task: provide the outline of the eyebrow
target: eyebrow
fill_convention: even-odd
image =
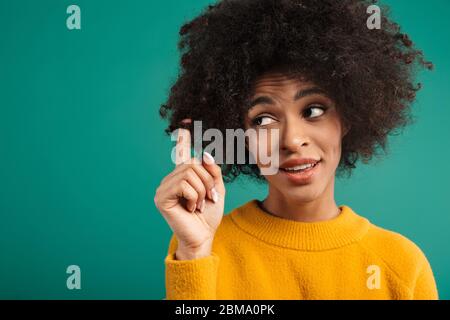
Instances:
[[[312,87],[307,89],[299,90],[294,96],[293,101],[296,101],[307,96],[318,94],[322,95],[327,96],[326,92],[322,89],[318,87]],[[249,109],[253,107],[258,104],[274,104],[274,101],[269,97],[265,96],[261,96],[252,100],[249,106]]]

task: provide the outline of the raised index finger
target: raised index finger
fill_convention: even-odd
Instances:
[[[178,134],[176,146],[176,156],[175,163],[176,161],[176,166],[178,166],[183,163],[189,161],[191,158],[191,135],[189,130],[187,129],[182,128],[178,128]],[[182,120],[182,124],[187,124],[191,123],[191,119],[187,119]]]

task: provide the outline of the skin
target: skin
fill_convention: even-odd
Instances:
[[[175,253],[175,260],[189,260],[209,256],[211,253],[214,236],[223,216],[226,192],[220,166],[215,163],[213,158],[204,153],[201,159],[190,157],[191,145],[191,138],[189,130],[179,128],[176,150],[176,164],[173,170],[163,178],[155,193],[154,201],[156,206],[174,233],[178,241],[177,249]],[[193,119],[184,119],[183,122],[191,123]]]
[[[262,204],[267,212],[278,217],[297,221],[312,222],[332,219],[339,215],[340,211],[334,200],[334,190],[335,172],[341,156],[341,140],[348,130],[343,130],[335,104],[327,95],[313,84],[288,77],[280,73],[271,72],[264,75],[255,82],[252,103],[245,119],[245,129],[253,128],[257,130],[262,128],[273,129],[279,129],[279,140],[277,145],[280,163],[292,158],[303,157],[321,159],[317,174],[309,184],[298,185],[291,182],[279,172],[273,175],[265,175],[269,185],[269,192]],[[174,258],[178,260],[197,259],[211,255],[214,236],[223,216],[226,192],[220,166],[205,155],[200,159],[190,157],[190,134],[188,130],[181,129],[177,140],[176,165],[172,172],[165,176],[156,191],[154,201],[156,206],[173,231],[178,241],[178,245]],[[246,143],[254,143],[258,146],[266,146],[267,150],[271,150],[270,139],[249,139]],[[302,96],[295,99],[296,94],[300,91],[304,92]],[[264,167],[256,156],[257,166]],[[191,122],[193,119],[185,119],[184,122]],[[255,122],[256,117],[264,117]]]
[[[281,73],[271,72],[263,75],[255,83],[251,106],[246,116],[245,129],[252,128],[257,130],[263,128],[270,130],[279,128],[279,163],[294,158],[308,158],[321,159],[318,170],[311,183],[302,185],[295,184],[288,180],[282,172],[265,176],[269,186],[268,195],[262,203],[263,207],[268,213],[283,218],[297,221],[308,222],[322,221],[332,219],[339,215],[340,210],[335,201],[334,196],[335,173],[341,157],[341,140],[348,130],[342,126],[334,101],[318,90],[308,92],[302,97],[294,99],[297,92],[308,89],[319,88],[312,83],[291,78]],[[271,150],[270,139],[257,139],[256,144],[268,144],[267,150]],[[257,164],[261,169],[261,164],[255,156]],[[324,112],[320,107],[326,107]]]

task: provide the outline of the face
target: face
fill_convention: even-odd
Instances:
[[[343,136],[347,131],[342,128],[340,119],[334,101],[327,96],[325,92],[311,82],[303,82],[297,79],[289,78],[279,73],[269,73],[259,78],[255,83],[250,106],[246,116],[245,129],[253,128],[257,133],[257,138],[252,143],[265,150],[278,149],[280,169],[273,175],[264,175],[270,186],[286,197],[305,202],[320,198],[324,193],[333,191],[335,172],[341,158],[341,141]],[[306,158],[320,160],[314,167],[303,171],[286,171],[297,165],[296,161]],[[279,140],[277,145],[272,148],[270,141],[270,133],[277,128]],[[261,162],[257,155],[253,154],[259,169],[267,162]],[[267,129],[269,139],[262,139],[261,129]]]

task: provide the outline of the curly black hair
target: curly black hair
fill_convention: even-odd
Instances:
[[[342,152],[337,174],[350,173],[360,157],[365,164],[376,154],[380,145],[386,154],[388,135],[414,122],[410,108],[422,84],[413,82],[417,68],[433,69],[433,64],[425,60],[422,51],[415,48],[408,35],[400,31],[400,26],[389,18],[389,8],[381,5],[381,29],[368,29],[367,24],[367,8],[377,1],[351,0],[222,0],[204,9],[202,13],[181,27],[178,47],[181,53],[180,74],[171,88],[167,102],[161,105],[159,112],[162,119],[171,119],[165,133],[170,134],[181,126],[180,121],[186,118],[202,121],[203,130],[215,127],[225,133],[225,129],[243,128],[253,84],[258,77],[269,70],[283,70],[288,73],[297,74],[323,88],[335,102],[344,125],[349,125],[350,130],[342,139]],[[254,177],[258,181],[265,181],[256,164],[222,164],[224,182],[231,182],[241,173]]]

